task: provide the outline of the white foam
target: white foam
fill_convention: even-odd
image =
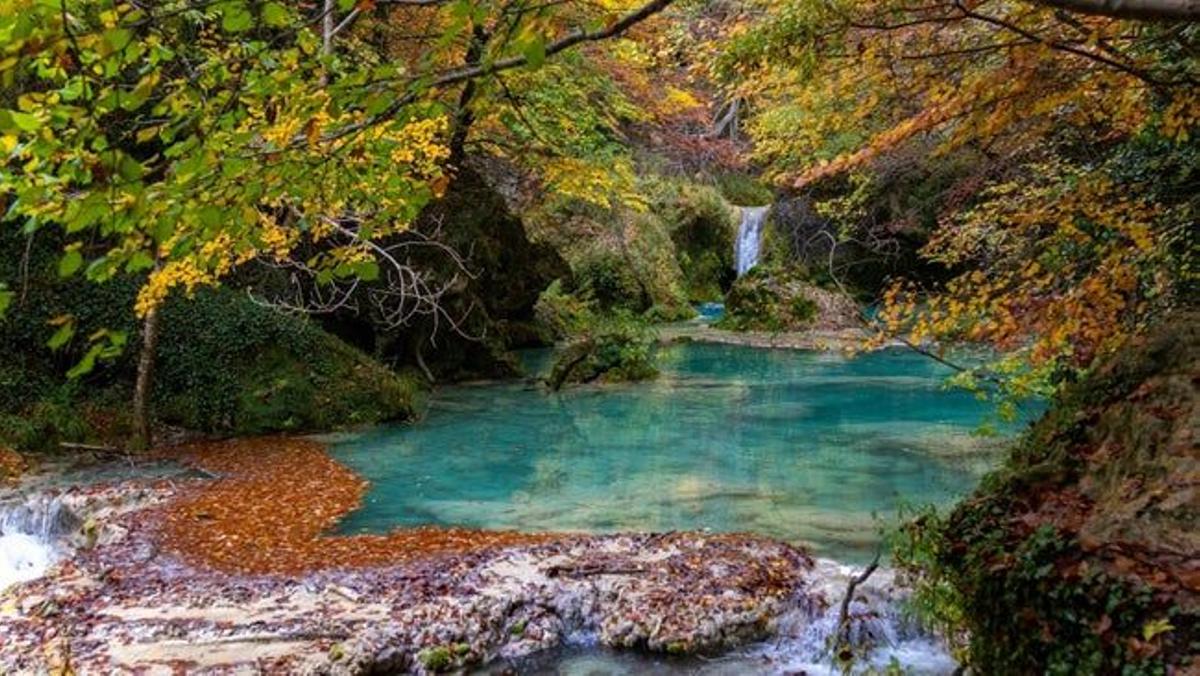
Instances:
[[[39,578],[59,557],[55,546],[37,536],[25,533],[0,534],[0,591],[13,584]]]

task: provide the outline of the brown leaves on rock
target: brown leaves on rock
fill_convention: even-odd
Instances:
[[[187,494],[165,508],[160,536],[165,546],[189,561],[240,573],[295,573],[324,568],[347,568],[393,564],[439,553],[458,552],[546,540],[550,536],[457,528],[423,527],[398,530],[386,535],[335,536],[326,534],[343,516],[359,506],[368,483],[329,457],[321,445],[308,440],[274,437],[189,445],[181,450],[181,460],[221,477]]]
[[[27,468],[27,463],[23,456],[11,449],[0,445],[0,483],[3,483],[16,480]]]

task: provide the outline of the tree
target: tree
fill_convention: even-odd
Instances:
[[[1038,0],[1046,5],[1083,13],[1103,15],[1119,18],[1161,20],[1195,20],[1200,17],[1200,2],[1191,0]]]
[[[146,320],[144,343],[152,348],[156,310],[170,293],[215,285],[252,260],[286,261],[302,249],[310,253],[302,262],[320,285],[376,279],[388,260],[376,241],[406,230],[423,206],[447,187],[455,135],[463,134],[462,114],[447,113],[447,92],[514,69],[539,67],[546,58],[582,44],[613,38],[669,5],[672,0],[653,0],[611,20],[616,4],[599,11],[588,5],[415,0],[326,4],[312,15],[275,1],[224,0],[216,3],[179,0],[147,6],[108,0],[101,2],[16,0],[0,11],[0,155],[0,193],[8,204],[7,222],[30,232],[52,226],[70,235],[60,271],[99,282],[121,274],[145,277],[134,311]],[[431,33],[380,44],[348,35],[367,18],[385,30],[403,31],[409,20],[422,19]],[[495,24],[500,35],[479,58],[467,58],[478,26]],[[96,334],[96,359],[112,351],[111,336]],[[405,296],[416,303],[436,303],[436,293]]]
[[[1019,393],[1052,388],[1186,300],[1195,278],[1191,254],[1196,204],[1194,129],[1200,122],[1200,60],[1196,60],[1196,24],[1143,23],[1100,16],[1084,16],[1040,5],[992,0],[977,3],[813,2],[798,0],[735,24],[713,63],[713,74],[758,107],[746,126],[759,159],[779,183],[816,196],[818,210],[854,238],[870,225],[890,176],[947,174],[946,167],[961,167],[931,192],[925,217],[907,221],[897,215],[881,227],[929,239],[922,255],[951,273],[949,283],[898,280],[883,297],[882,334],[928,347],[949,341],[979,341],[1001,349],[1005,357],[981,369]],[[855,196],[828,199],[848,174],[857,184]]]

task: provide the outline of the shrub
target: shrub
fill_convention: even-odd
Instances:
[[[595,247],[584,255],[574,269],[574,289],[577,294],[594,300],[600,309],[607,311],[622,309],[634,312],[638,312],[648,307],[649,303],[640,281],[635,274],[629,261],[617,251]]]

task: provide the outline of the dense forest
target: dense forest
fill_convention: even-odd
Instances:
[[[0,532],[13,572],[35,519],[51,551],[27,581],[0,590],[1,673],[103,673],[165,666],[191,673],[247,667],[274,673],[439,672],[504,665],[521,673],[569,673],[572,626],[604,646],[657,656],[597,673],[710,673],[704,658],[779,635],[798,607],[826,620],[819,662],[833,673],[1184,674],[1200,668],[1200,496],[1197,492],[1197,216],[1200,211],[1200,6],[1188,0],[867,0],[306,0],[5,0],[0,7]],[[178,655],[154,642],[173,632],[103,605],[147,603],[184,584],[197,608],[262,600],[284,588],[334,590],[314,602],[334,620],[294,629],[320,614],[289,595],[294,618],[271,614],[272,640],[206,619],[179,619],[181,639],[222,648]],[[878,480],[835,520],[815,484],[766,484],[812,470],[845,487]],[[359,536],[346,529],[381,503],[429,490]],[[532,579],[512,564],[538,563],[539,596],[513,596]],[[829,464],[795,465],[809,444],[830,454]],[[895,648],[936,644],[936,665]],[[753,669],[809,672],[762,658]],[[866,511],[890,511],[882,537]],[[562,497],[593,470],[585,497]],[[836,574],[822,566],[837,558],[856,567]],[[548,664],[520,660],[563,649]],[[520,582],[486,582],[501,568]]]

